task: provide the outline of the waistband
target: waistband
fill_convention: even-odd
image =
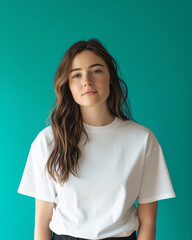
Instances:
[[[57,235],[57,234],[53,232],[53,235],[52,240],[90,240],[88,239],[80,238],[68,235]],[[111,237],[102,239],[102,240],[106,240],[104,239],[109,240],[137,240],[136,231],[134,231],[130,236],[116,237]]]

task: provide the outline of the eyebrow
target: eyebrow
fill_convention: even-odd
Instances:
[[[105,67],[101,64],[97,64],[99,63],[91,65],[87,68],[91,68],[97,66]],[[74,71],[81,70],[83,69],[80,68],[75,68],[77,69],[72,69],[70,72],[70,73]]]

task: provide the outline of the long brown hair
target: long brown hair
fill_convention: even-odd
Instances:
[[[62,184],[68,180],[70,173],[79,178],[77,171],[79,158],[82,156],[81,151],[78,145],[82,133],[85,133],[86,139],[85,144],[89,139],[82,122],[82,118],[79,106],[74,100],[71,93],[68,82],[68,78],[73,59],[75,55],[85,50],[90,50],[103,59],[107,65],[110,75],[110,94],[107,100],[107,108],[110,114],[123,120],[127,120],[129,119],[136,122],[131,115],[131,109],[128,97],[128,91],[126,83],[121,79],[119,77],[117,71],[118,65],[114,59],[104,47],[98,39],[94,38],[87,41],[79,41],[73,44],[66,52],[55,74],[54,81],[54,90],[56,95],[56,99],[53,105],[57,104],[51,115],[51,126],[54,137],[54,147],[46,165],[48,172],[56,182],[58,178],[59,183]]]

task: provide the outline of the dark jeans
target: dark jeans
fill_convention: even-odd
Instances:
[[[57,235],[57,234],[53,232],[53,235],[52,240],[86,240],[88,239],[79,238],[67,235]],[[134,231],[130,236],[126,237],[116,237],[104,238],[107,240],[137,240],[136,231]]]

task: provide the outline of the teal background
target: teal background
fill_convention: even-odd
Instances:
[[[192,165],[191,150],[191,128],[192,78],[192,1],[153,0],[139,1],[111,0],[52,1],[0,0],[0,86],[1,92],[0,96],[1,108],[0,114],[1,134],[1,172],[0,176],[1,188],[1,212],[0,225],[1,239],[28,240],[33,240],[35,203],[33,198],[20,195],[17,191],[25,165],[30,145],[40,130],[46,127],[46,121],[49,110],[54,101],[53,78],[56,70],[66,50],[75,42],[81,40],[87,40],[93,37],[98,38],[117,61],[120,67],[122,77],[127,83],[132,110],[135,120],[153,131],[162,147],[173,185],[176,194],[176,198],[158,201],[157,228],[156,240],[171,239],[178,240],[191,238],[191,199],[192,195],[191,180],[191,169]]]

